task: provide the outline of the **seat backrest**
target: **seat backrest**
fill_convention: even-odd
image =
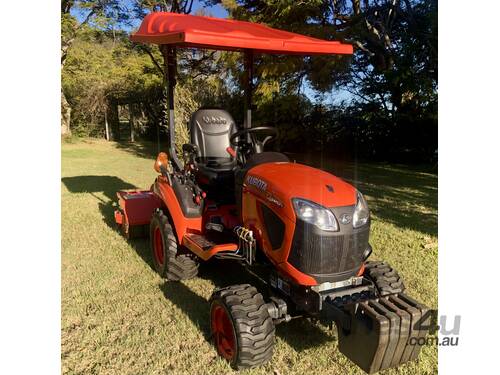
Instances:
[[[198,145],[198,156],[205,157],[216,157],[229,158],[230,156],[226,150],[230,145],[229,139],[231,135],[237,131],[235,123],[232,117],[227,111],[220,109],[200,109],[193,113],[189,124],[191,136],[191,143]]]

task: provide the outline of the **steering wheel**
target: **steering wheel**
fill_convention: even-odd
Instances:
[[[230,136],[230,142],[232,146],[236,146],[242,148],[243,152],[247,152],[250,151],[250,147],[253,147],[253,151],[256,153],[262,152],[266,143],[276,138],[278,134],[278,130],[274,127],[266,126],[261,126],[253,128],[246,128],[239,131]],[[256,133],[270,133],[264,139],[263,141],[259,141],[256,136]],[[248,141],[245,135],[250,135],[251,142]]]

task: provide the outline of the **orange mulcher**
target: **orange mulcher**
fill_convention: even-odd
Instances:
[[[404,286],[396,271],[384,262],[367,262],[372,250],[369,244],[370,213],[363,195],[351,185],[329,173],[290,161],[283,153],[265,151],[265,147],[277,134],[276,128],[267,126],[251,127],[251,119],[253,56],[264,53],[312,55],[319,54],[353,54],[353,46],[335,41],[320,40],[247,22],[168,13],[152,13],[147,16],[131,39],[135,42],[159,44],[167,63],[169,134],[168,154],[160,152],[154,166],[159,175],[149,191],[119,192],[119,207],[114,216],[127,238],[148,225],[154,267],[163,278],[174,281],[196,277],[199,262],[213,258],[228,259],[241,263],[267,287],[260,291],[250,284],[233,285],[213,291],[210,310],[211,329],[217,350],[235,368],[241,369],[264,364],[272,358],[276,324],[302,317],[337,326],[340,351],[369,374],[416,359],[420,350],[417,339],[425,337],[430,316],[428,309],[403,293]],[[227,110],[205,107],[193,113],[189,126],[192,143],[183,145],[182,163],[175,150],[174,93],[176,66],[176,49],[182,47],[238,51],[244,52],[246,72],[246,108],[244,124],[239,128]]]

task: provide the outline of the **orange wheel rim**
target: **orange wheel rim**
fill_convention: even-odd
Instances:
[[[234,356],[236,352],[236,343],[233,326],[231,321],[225,308],[219,304],[215,304],[211,311],[211,327],[213,336],[218,353],[226,359],[231,360]]]
[[[155,258],[157,262],[160,266],[163,265],[164,261],[164,257],[163,240],[161,232],[159,227],[156,227],[154,233],[154,252]]]

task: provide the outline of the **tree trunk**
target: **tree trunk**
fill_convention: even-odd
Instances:
[[[71,107],[66,99],[65,95],[63,90],[61,88],[61,135],[64,136],[71,136],[70,122],[71,118]]]

